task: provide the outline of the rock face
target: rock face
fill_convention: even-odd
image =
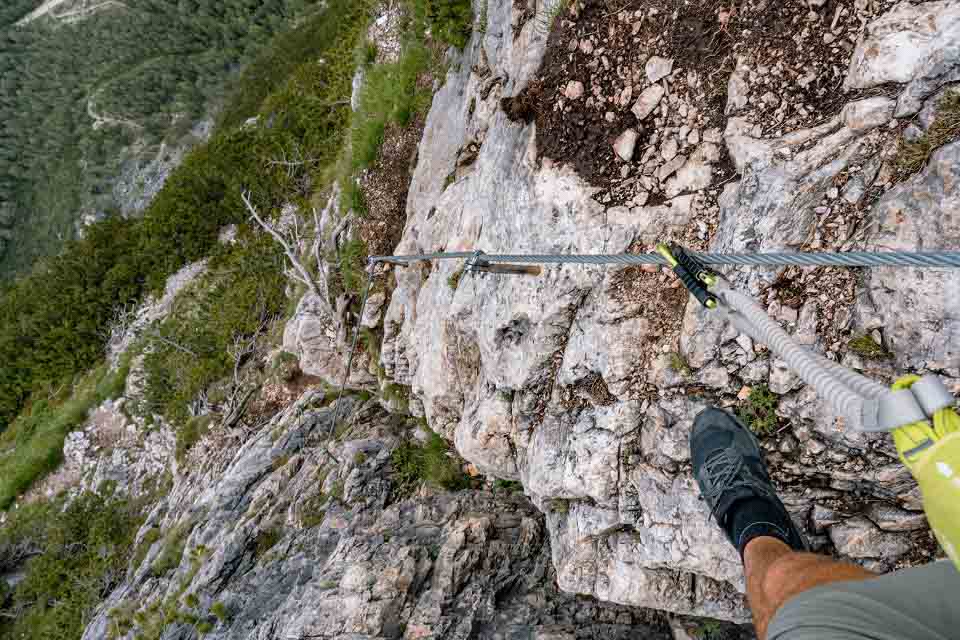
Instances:
[[[129,637],[173,611],[182,620],[166,627],[163,639],[195,637],[195,619],[212,624],[206,639],[245,639],[332,637],[482,638],[533,637],[666,640],[672,636],[660,615],[557,592],[543,517],[522,494],[503,491],[426,492],[404,499],[390,480],[391,451],[396,444],[397,420],[373,405],[364,407],[347,398],[341,415],[353,417],[353,433],[362,439],[327,441],[333,408],[313,409],[324,394],[308,393],[241,445],[220,443],[191,457],[190,472],[179,477],[170,494],[153,509],[137,538],[148,550],[87,626],[83,640],[108,638],[122,610],[137,620]],[[170,570],[155,569],[157,558],[172,546],[181,545]],[[157,542],[142,542],[151,530],[162,533]]]
[[[764,440],[767,456],[788,506],[817,549],[836,551],[879,571],[926,560],[934,551],[921,524],[891,525],[888,511],[867,510],[873,501],[907,515],[921,510],[916,487],[885,436],[845,432],[831,411],[780,362],[691,302],[671,277],[655,270],[550,265],[539,278],[506,276],[465,277],[455,291],[445,283],[459,266],[449,261],[396,273],[397,286],[386,314],[382,364],[395,382],[412,387],[411,407],[484,473],[518,481],[545,516],[560,588],[608,601],[731,620],[747,620],[740,560],[708,517],[691,476],[687,441],[693,418],[705,405],[735,406],[741,389],[763,383],[778,394],[778,434]],[[606,207],[592,198],[596,191],[568,168],[537,157],[537,130],[493,110],[470,116],[467,104],[484,102],[484,81],[471,71],[477,52],[472,48],[437,96],[428,120],[408,205],[408,223],[397,253],[482,250],[499,253],[618,253],[665,238],[699,237],[709,226],[696,216],[697,191],[710,187],[711,165],[725,146],[740,176],[723,186],[709,244],[713,251],[831,250],[953,247],[957,245],[960,145],[943,148],[921,175],[891,189],[897,132],[886,126],[895,112],[895,96],[853,100],[820,125],[771,136],[744,113],[727,121],[724,133],[691,137],[698,148],[656,168],[670,200],[662,204]],[[958,298],[948,272],[877,269],[860,278],[847,270],[738,269],[727,275],[756,296],[807,346],[886,381],[902,370],[934,371],[958,379]],[[957,2],[900,5],[868,29],[868,38],[882,39],[881,56],[863,44],[853,58],[848,84],[913,83],[932,47],[914,51],[918,39],[895,34],[928,27],[932,41],[947,37]],[[486,100],[520,93],[543,46],[522,36],[512,41],[490,28],[482,41],[494,77],[508,78]],[[895,358],[888,362],[866,361],[846,348],[851,336],[873,332]],[[443,183],[467,139],[484,140],[470,171],[446,190]],[[651,84],[633,108],[638,121],[650,115],[664,95]],[[908,71],[889,78],[891,59],[918,58]],[[489,3],[491,25],[509,14],[504,2]],[[676,154],[675,143],[662,141],[646,153]],[[735,84],[753,82],[754,72],[741,69]],[[670,71],[653,59],[645,70]],[[776,95],[759,101],[779,109]],[[741,101],[749,86],[729,96]]]

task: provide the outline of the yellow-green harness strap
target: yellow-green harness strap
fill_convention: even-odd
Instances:
[[[930,525],[937,539],[956,567],[960,570],[960,416],[951,406],[936,410],[931,420],[920,421],[898,428],[892,432],[896,447],[904,464],[910,469],[922,491],[925,511]],[[892,385],[894,390],[908,389],[920,380],[920,376],[905,376]]]

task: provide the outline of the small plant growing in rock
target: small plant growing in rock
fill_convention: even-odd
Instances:
[[[279,542],[282,537],[282,533],[279,527],[272,527],[260,532],[255,539],[255,555],[258,559],[262,557]]]
[[[698,626],[691,630],[692,635],[699,640],[716,640],[722,637],[722,628],[719,622],[712,620],[703,620]]]
[[[289,382],[295,379],[300,373],[299,358],[295,355],[285,351],[281,351],[274,356],[271,363],[271,367],[278,379],[285,382]]]
[[[879,344],[870,335],[864,335],[851,340],[848,344],[850,351],[855,354],[868,359],[888,359],[892,357],[892,354]]]
[[[196,624],[196,629],[199,635],[204,635],[210,633],[213,629],[213,624],[208,621],[202,621]]]
[[[222,623],[226,623],[229,619],[229,613],[227,608],[225,604],[221,601],[216,601],[211,607],[210,612]]]
[[[427,442],[423,444],[407,441],[398,446],[392,453],[393,477],[402,491],[411,492],[421,484],[426,483],[436,487],[452,491],[464,489],[470,485],[470,479],[462,470],[460,459],[452,453],[446,440],[432,432]]]
[[[338,588],[338,583],[335,581],[327,580],[319,583],[319,590],[330,590]]]
[[[693,373],[688,363],[682,354],[678,352],[671,352],[669,355],[670,361],[669,361],[671,369],[675,371],[678,374],[685,377],[691,377]]]
[[[458,287],[464,272],[462,268],[457,270],[452,274],[451,274],[447,280],[447,284],[451,290],[456,291]]]
[[[778,426],[778,419],[776,413],[779,403],[779,398],[764,385],[759,385],[751,390],[750,394],[743,402],[737,412],[738,417],[757,435],[764,436],[772,434]]]
[[[912,141],[903,140],[898,149],[896,160],[897,166],[903,174],[911,174],[920,170],[928,161],[933,152],[960,137],[960,92],[950,91],[943,96],[938,103],[935,120],[924,134]]]
[[[521,483],[517,481],[498,479],[494,481],[494,489],[502,490],[511,493],[516,493],[523,492],[523,487]]]

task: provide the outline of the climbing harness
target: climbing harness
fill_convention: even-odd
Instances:
[[[621,265],[662,265],[670,268],[693,297],[711,311],[719,314],[755,342],[764,344],[831,405],[849,428],[871,432],[890,431],[902,461],[912,472],[923,492],[925,509],[932,529],[954,564],[960,569],[960,417],[954,409],[955,398],[936,375],[902,377],[891,389],[801,346],[750,297],[734,288],[723,276],[711,270],[710,266],[814,266],[960,268],[960,251],[904,252],[721,254],[686,251],[679,246],[658,245],[656,253],[579,255],[575,254],[486,254],[480,251],[369,257],[367,270],[368,276],[360,311],[362,320],[376,264],[384,263],[405,267],[418,262],[454,259],[464,260],[466,274],[540,275],[542,264]],[[330,433],[334,433],[339,415],[339,400],[346,388],[360,330],[355,331]]]

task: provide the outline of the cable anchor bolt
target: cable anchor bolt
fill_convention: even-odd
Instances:
[[[465,272],[469,274],[483,274],[487,273],[511,275],[541,275],[542,271],[541,267],[533,265],[521,265],[494,263],[486,259],[484,252],[477,250],[466,262]]]

